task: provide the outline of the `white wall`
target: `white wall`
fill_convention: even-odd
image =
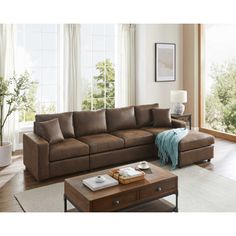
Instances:
[[[166,108],[171,106],[170,99],[170,91],[177,89],[182,89],[183,85],[183,25],[179,24],[137,24],[136,27],[136,101],[137,105],[142,104],[147,104],[156,102],[160,104],[160,107]],[[176,43],[176,81],[172,82],[155,82],[155,43],[159,43]]]

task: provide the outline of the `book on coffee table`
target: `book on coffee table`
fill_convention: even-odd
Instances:
[[[84,185],[85,185],[90,189],[93,191],[95,191],[110,187],[120,184],[119,183],[117,180],[106,174],[105,175],[101,175],[105,178],[105,181],[100,183],[96,181],[97,176],[96,176],[89,178],[85,179],[82,181]]]

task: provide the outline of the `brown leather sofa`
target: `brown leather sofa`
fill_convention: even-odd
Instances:
[[[154,157],[156,152],[156,148],[154,144],[155,135],[165,130],[173,128],[185,127],[185,122],[176,120],[171,121],[172,127],[164,127],[154,128],[152,125],[153,121],[152,116],[152,108],[158,108],[158,104],[135,106],[122,108],[93,111],[70,112],[44,115],[35,115],[34,132],[24,134],[23,139],[23,147],[24,163],[29,172],[38,180],[42,180],[54,177],[98,168],[116,164],[125,163],[148,159]],[[62,142],[51,144],[41,137],[40,122],[46,121],[57,118],[64,138]],[[211,145],[211,141],[207,145]]]
[[[158,104],[152,105],[147,105],[131,107],[93,111],[70,112],[57,114],[41,115],[36,115],[36,119],[34,125],[34,132],[24,134],[23,139],[23,147],[24,163],[26,167],[37,180],[42,180],[57,176],[93,169],[114,164],[136,161],[146,159],[154,156],[154,135],[169,128],[152,128],[152,108],[158,108]],[[49,144],[46,140],[42,138],[40,132],[39,123],[47,120],[58,118],[61,130],[65,139],[61,142],[54,144]],[[172,120],[173,127],[180,127],[184,126],[183,122]]]

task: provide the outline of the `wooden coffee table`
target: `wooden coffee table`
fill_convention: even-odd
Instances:
[[[93,192],[85,186],[83,185],[82,180],[90,177],[105,174],[107,174],[109,169],[101,171],[91,173],[67,179],[65,179],[64,184],[64,211],[67,212],[67,201],[71,202],[79,211],[90,212],[98,212],[117,211],[137,205],[165,197],[174,194],[176,195],[176,204],[173,211],[178,212],[178,177],[170,172],[154,165],[149,162],[150,169],[146,170],[145,179],[125,185],[120,184],[116,186],[111,187]],[[138,163],[134,163],[125,166],[137,167]]]

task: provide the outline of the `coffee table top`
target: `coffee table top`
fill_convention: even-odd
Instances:
[[[144,187],[153,183],[157,183],[160,181],[167,180],[173,178],[177,178],[177,176],[170,172],[150,163],[149,162],[150,169],[149,169],[143,172],[145,172],[145,179],[131,183],[125,185],[121,184],[111,187],[96,191],[91,190],[82,183],[82,180],[91,177],[99,175],[107,174],[110,168],[105,170],[90,173],[71,178],[65,179],[65,184],[69,184],[72,187],[82,195],[88,200],[91,201],[102,198],[112,195],[127,191],[133,190]],[[137,162],[135,163],[134,163],[118,167],[116,168],[122,168],[126,166],[130,166],[135,168],[141,162]]]

